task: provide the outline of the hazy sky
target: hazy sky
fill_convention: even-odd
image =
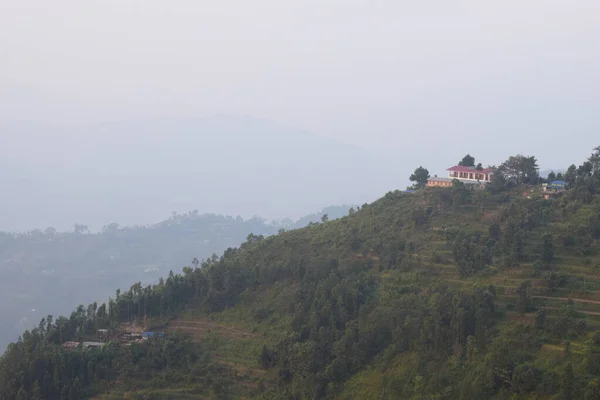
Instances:
[[[241,114],[271,119],[358,144],[375,153],[439,167],[468,151],[476,154],[484,164],[501,162],[506,156],[520,152],[536,154],[544,168],[580,160],[598,143],[600,92],[600,4],[597,0],[410,1],[394,0],[170,0],[0,0],[0,120],[90,122],[162,116],[204,116],[216,113]]]

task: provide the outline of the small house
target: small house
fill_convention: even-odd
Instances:
[[[161,332],[143,332],[142,334],[142,338],[146,340],[153,337],[163,337],[165,333]]]
[[[101,348],[106,344],[102,342],[83,342],[82,344],[82,348],[85,350],[91,348]]]
[[[78,347],[80,344],[79,342],[71,341],[67,341],[63,343],[62,343],[61,347],[66,350],[72,350]]]
[[[550,199],[550,198],[559,194],[566,190],[567,184],[565,181],[559,180],[555,180],[550,183],[544,184],[543,187],[543,195],[545,199]]]

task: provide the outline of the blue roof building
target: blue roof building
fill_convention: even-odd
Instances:
[[[143,332],[142,334],[142,338],[145,339],[147,339],[155,336],[162,337],[164,336],[164,333],[162,332]]]
[[[555,189],[562,189],[566,188],[567,183],[565,181],[561,180],[555,180],[548,185],[548,187]]]

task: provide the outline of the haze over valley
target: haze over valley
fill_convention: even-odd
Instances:
[[[147,224],[159,220],[174,211],[182,213],[193,209],[248,218],[256,215],[269,219],[298,218],[333,204],[361,204],[374,199],[396,181],[401,181],[389,163],[357,146],[264,120],[248,117],[215,116],[199,119],[154,119],[86,125],[16,124],[1,124],[0,155],[4,167],[0,172],[0,184],[8,190],[0,200],[0,206],[7,212],[0,214],[0,229],[6,231],[22,231],[52,227],[59,230],[69,230],[75,222],[85,224],[95,232],[112,221],[125,225]]]

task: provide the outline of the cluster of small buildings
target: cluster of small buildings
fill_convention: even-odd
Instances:
[[[121,326],[121,330],[116,334],[112,336],[112,339],[117,339],[118,343],[122,345],[130,345],[133,343],[140,343],[153,337],[164,337],[164,333],[147,331],[143,328],[129,325],[127,326]],[[104,341],[85,341],[81,342],[75,341],[66,341],[61,345],[63,349],[70,351],[74,349],[81,348],[85,350],[92,348],[96,349],[101,348],[111,341],[110,331],[106,329],[99,329],[97,332],[98,339]]]
[[[430,187],[451,187],[453,182],[455,179],[470,187],[479,189],[485,187],[485,185],[491,182],[494,170],[490,168],[478,168],[474,166],[469,167],[465,166],[454,166],[447,169],[448,177],[439,177],[435,176],[428,179],[427,186]]]
[[[472,166],[454,166],[447,169],[447,177],[440,177],[436,176],[428,178],[427,187],[451,187],[455,179],[472,188],[477,189],[481,189],[491,182],[494,172],[493,168],[479,168]],[[567,188],[567,183],[562,180],[556,180],[550,183],[546,183],[542,185],[542,196],[546,199],[550,199],[564,192]]]
[[[131,343],[140,343],[153,337],[164,337],[164,332],[158,332],[146,331],[145,328],[128,325],[121,325],[121,333],[119,337],[119,343],[127,345],[131,345]]]
[[[69,351],[80,347],[84,350],[86,350],[90,348],[102,348],[107,343],[103,342],[84,341],[82,342],[71,341],[67,341],[61,344],[62,348]]]

